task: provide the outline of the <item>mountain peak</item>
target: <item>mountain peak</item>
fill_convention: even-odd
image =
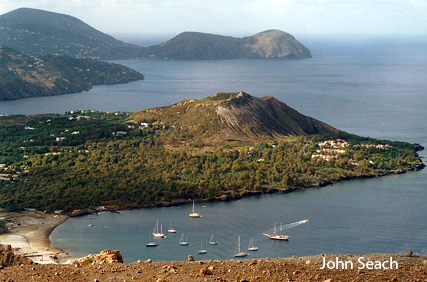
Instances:
[[[28,8],[19,8],[0,16],[0,44],[5,45],[26,54],[33,55],[42,53],[49,54],[61,54],[84,57],[93,57],[115,59],[126,57],[132,57],[132,54],[139,51],[141,47],[125,43],[99,31],[80,20],[72,16],[43,10]],[[114,50],[121,48],[118,52]]]
[[[241,91],[242,92],[226,93],[218,93],[210,96],[205,99],[208,100],[206,99],[216,100],[227,100],[243,98],[252,97],[252,96],[246,93]]]
[[[152,122],[178,129],[194,139],[203,140],[203,143],[209,145],[229,143],[251,143],[261,142],[283,136],[296,136],[332,132],[338,131],[329,125],[299,113],[285,104],[272,97],[257,98],[244,92],[236,92],[232,93],[219,93],[200,100],[190,99],[165,107],[143,110],[133,114],[130,119],[136,122]]]
[[[286,58],[290,59],[305,58],[312,58],[310,51],[303,45],[295,39],[295,37],[290,34],[280,30],[273,29],[271,30],[267,30],[248,37],[243,38],[243,47],[247,53],[247,57],[254,58]]]
[[[1,19],[10,21],[23,27],[30,25],[40,26],[53,27],[66,31],[70,32],[81,32],[81,28],[94,33],[97,31],[86,24],[82,21],[76,18],[69,15],[52,12],[38,9],[28,8],[20,8],[7,13],[0,16]]]
[[[275,29],[269,29],[271,30],[266,30],[258,33],[253,36],[259,35],[270,36],[274,37],[287,36],[293,36],[288,33],[285,32],[281,30]]]

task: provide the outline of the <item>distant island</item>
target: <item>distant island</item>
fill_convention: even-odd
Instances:
[[[71,111],[63,115],[9,116],[0,117],[0,166],[4,172],[0,176],[0,208],[12,211],[18,211],[30,207],[43,211],[78,215],[85,212],[103,209],[135,208],[182,204],[191,199],[225,201],[263,193],[288,192],[303,188],[318,188],[334,182],[356,178],[374,177],[420,169],[424,166],[415,151],[422,147],[407,143],[361,137],[343,132],[315,119],[305,116],[272,97],[257,98],[243,92],[230,93],[219,93],[201,100],[189,99],[169,106],[149,109],[133,113],[115,112],[100,112],[85,110]]]
[[[127,67],[120,65],[87,58],[79,58],[63,55],[47,55],[27,56],[8,47],[4,46],[0,46],[0,100],[7,100],[40,96],[47,96],[80,92],[91,89],[93,85],[125,83],[136,80],[140,80],[145,79],[143,75]]]
[[[162,44],[145,48],[142,53],[142,58],[161,59],[201,60],[212,59],[304,59],[312,57],[310,51],[291,35],[285,32],[278,30],[268,30],[248,37],[240,38],[195,32],[184,32]]]
[[[0,45],[4,45],[28,55],[43,54],[59,54],[108,60],[141,58],[190,60],[197,59],[233,59],[246,58],[250,59],[263,58],[299,59],[312,58],[309,50],[288,33],[278,30],[270,30],[258,33],[249,37],[239,38],[196,32],[184,32],[162,44],[148,47],[143,47],[123,42],[97,30],[78,19],[72,16],[35,9],[21,8],[0,16]]]

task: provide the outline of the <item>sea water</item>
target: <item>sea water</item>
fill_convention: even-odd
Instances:
[[[150,258],[154,260],[184,260],[190,254],[206,259],[232,259],[239,235],[241,239],[241,247],[244,251],[252,237],[259,251],[251,253],[249,258],[312,255],[323,253],[404,253],[410,249],[416,254],[427,254],[427,195],[426,170],[374,179],[348,181],[320,189],[306,190],[290,194],[266,195],[248,198],[233,202],[201,203],[196,205],[196,211],[204,216],[198,219],[190,219],[191,205],[110,213],[70,219],[54,230],[50,238],[54,247],[61,248],[75,256],[81,256],[107,249],[119,249],[127,262]],[[121,85],[96,86],[88,92],[50,97],[42,97],[0,102],[0,114],[63,113],[70,110],[87,109],[105,111],[124,111],[131,112],[146,108],[163,106],[191,98],[200,99],[219,92],[233,92],[244,91],[254,96],[273,96],[304,114],[318,119],[347,132],[371,137],[427,144],[427,125],[424,120],[427,108],[427,51],[425,39],[399,38],[378,39],[370,38],[337,39],[333,38],[307,38],[305,44],[312,52],[314,58],[305,60],[229,60],[207,61],[140,60],[116,61],[144,73],[145,80]],[[271,241],[261,233],[271,232],[274,224],[295,222],[307,218],[310,222],[286,231],[290,242]],[[177,232],[162,239],[155,239],[160,245],[155,248],[146,248],[157,219],[162,224],[165,232],[171,221]],[[179,246],[179,240],[184,232],[190,242],[188,247]],[[212,234],[219,243],[215,246],[207,244]],[[201,245],[209,252],[204,255],[197,255]]]

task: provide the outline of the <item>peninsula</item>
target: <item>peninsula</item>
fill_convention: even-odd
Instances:
[[[91,89],[93,85],[126,83],[131,81],[144,79],[143,75],[127,67],[117,64],[86,58],[80,58],[64,55],[44,55],[30,56],[23,54],[8,47],[0,45],[0,100],[8,100],[40,96],[48,96],[80,92]]]
[[[189,99],[169,106],[144,110],[135,113],[82,111],[71,111],[63,115],[9,116],[0,117],[0,165],[4,170],[0,180],[0,207],[10,211],[18,211],[30,207],[43,211],[76,214],[103,208],[112,209],[137,208],[185,203],[190,199],[230,200],[256,194],[278,192],[290,192],[301,188],[320,187],[332,182],[363,177],[372,177],[421,169],[423,165],[415,150],[422,148],[408,143],[362,137],[346,133],[315,119],[304,115],[272,97],[257,98],[243,92],[230,93],[219,93],[201,100]]]

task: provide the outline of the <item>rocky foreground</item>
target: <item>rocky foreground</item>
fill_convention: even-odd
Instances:
[[[149,261],[126,264],[120,263],[121,257],[118,251],[104,251],[97,255],[91,255],[85,258],[70,261],[66,264],[20,264],[2,268],[0,272],[0,281],[100,281],[190,281],[321,281],[325,282],[340,281],[427,281],[427,256],[397,255],[382,254],[364,255],[321,255],[309,257],[247,260],[205,261],[153,262]],[[391,256],[397,267],[393,269],[359,269],[358,260],[363,256],[365,261],[389,261]],[[354,269],[321,269],[324,261],[335,261],[336,259],[346,262],[351,261],[354,265]]]

